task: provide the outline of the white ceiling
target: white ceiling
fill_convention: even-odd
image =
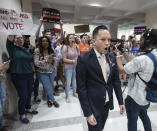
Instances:
[[[49,7],[47,8],[52,8],[60,10],[61,14],[61,18],[64,23],[86,24],[92,24],[96,25],[101,24],[108,24],[106,25],[113,24],[118,24],[122,27],[134,26],[141,25],[145,25],[145,17],[146,11],[147,11],[153,7],[157,6],[157,0],[32,0],[33,8],[33,17],[39,19],[40,17],[42,8]]]

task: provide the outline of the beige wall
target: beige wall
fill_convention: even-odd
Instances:
[[[148,11],[147,10],[145,21],[146,19],[146,26],[149,28],[157,28],[157,7],[153,8]]]
[[[3,80],[1,77],[1,79],[5,85],[6,91],[7,92],[6,95],[6,104],[4,112],[6,114],[13,114],[13,116],[16,116],[17,114],[17,105],[18,99],[17,94],[15,88],[12,83],[10,78],[10,74],[5,74]],[[23,12],[33,13],[32,12],[32,1],[30,0],[22,0],[23,3],[22,4],[23,8],[21,11],[21,5],[20,0],[0,0],[0,8],[11,9],[18,11],[16,12],[21,12],[23,10]],[[7,53],[6,47],[6,43],[7,35],[3,33],[0,33],[0,62],[2,62],[2,53]]]
[[[13,9],[17,11],[21,11],[21,5],[20,0],[0,0],[0,8]]]
[[[4,78],[0,80],[4,81],[3,82],[5,86],[6,90],[6,105],[4,111],[5,114],[13,114],[15,117],[17,113],[17,103],[18,99],[16,91],[11,81],[10,76],[9,74],[5,74]],[[17,11],[21,11],[21,7],[20,0],[0,0],[0,8],[11,9],[13,9]],[[2,62],[2,53],[7,53],[6,48],[6,43],[7,35],[2,33],[0,33],[0,53],[1,57],[0,58],[0,62]]]
[[[118,25],[116,24],[110,24],[109,28],[110,27],[109,29],[111,34],[111,38],[117,38],[118,29]]]
[[[32,0],[22,0],[22,12],[32,13]]]

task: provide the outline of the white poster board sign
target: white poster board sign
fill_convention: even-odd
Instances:
[[[0,32],[7,34],[11,34],[18,35],[18,34],[25,35],[31,35],[31,32],[33,28],[33,24],[32,17],[30,13],[20,12],[16,12],[15,10],[11,10],[0,8]]]

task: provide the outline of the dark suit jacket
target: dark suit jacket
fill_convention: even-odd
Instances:
[[[117,66],[116,59],[114,55],[110,53],[106,54],[106,58],[108,63],[109,63],[110,69],[110,75],[109,75],[107,83],[105,82],[100,65],[94,50],[92,49],[91,51],[79,56],[78,58],[78,62],[76,68],[76,75],[77,89],[79,100],[85,116],[87,117],[91,115],[92,114],[94,114],[96,117],[101,115],[104,111],[105,98],[106,94],[106,90],[108,91],[110,102],[110,109],[113,109],[113,88],[114,90],[116,95],[119,103],[119,105],[123,105],[123,100],[122,95],[121,84],[119,78],[119,74]]]

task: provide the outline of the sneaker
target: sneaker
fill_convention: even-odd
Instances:
[[[73,93],[73,96],[77,98],[78,97],[77,93]]]
[[[70,99],[68,98],[66,98],[66,103],[70,103]]]
[[[57,108],[59,107],[59,102],[58,104],[55,100],[52,104]]]
[[[26,118],[20,118],[21,122],[25,124],[28,124],[29,122],[28,118],[24,117]]]
[[[47,103],[48,107],[52,107],[53,103],[51,101],[47,101]]]
[[[54,89],[56,91],[58,91],[59,85],[56,85]]]

